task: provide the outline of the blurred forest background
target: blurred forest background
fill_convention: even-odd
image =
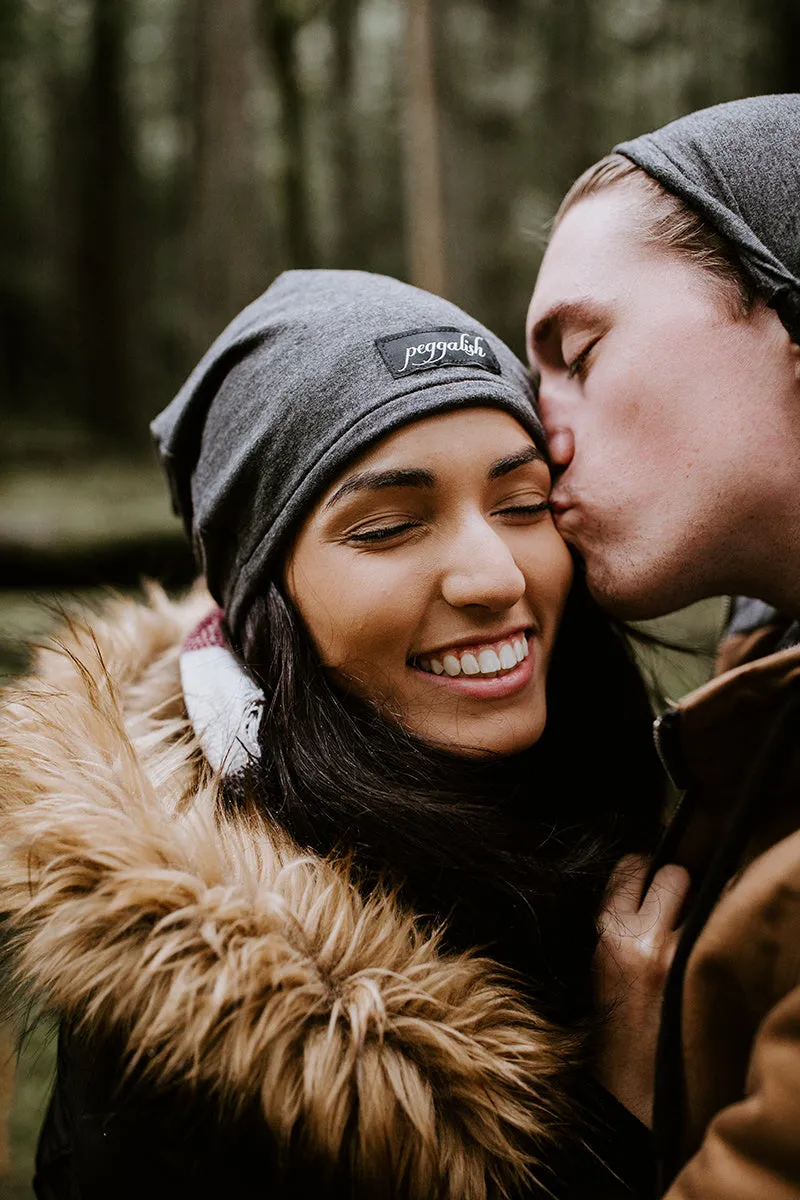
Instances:
[[[39,631],[45,619],[35,599],[105,585],[132,586],[143,572],[182,582],[192,570],[150,451],[147,426],[221,327],[284,268],[311,265],[364,268],[397,275],[447,295],[485,321],[521,353],[524,314],[553,211],[572,178],[613,144],[697,107],[757,92],[800,90],[800,0],[254,0],[0,0],[0,673],[21,667],[20,636]],[[28,1197],[31,1157],[52,1056],[38,1043],[22,1062],[12,1123],[14,1162],[0,1182],[0,1196]],[[720,610],[691,620],[694,635],[712,640]]]
[[[147,421],[166,402],[212,337],[283,268],[312,265],[365,268],[395,274],[442,292],[482,319],[521,352],[523,318],[549,218],[571,179],[615,142],[700,106],[750,93],[800,89],[800,4],[795,0],[247,0],[2,0],[0,10],[0,366],[3,412],[2,459],[147,452]]]

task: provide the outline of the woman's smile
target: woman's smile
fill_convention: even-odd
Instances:
[[[522,689],[532,678],[534,664],[528,639],[533,637],[533,629],[521,629],[492,640],[483,637],[466,644],[462,642],[413,656],[408,662],[411,668],[428,676],[430,682],[436,685],[453,688],[462,694],[490,700],[513,694]]]
[[[493,638],[482,637],[470,642],[452,642],[449,646],[412,655],[408,664],[421,671],[451,678],[479,676],[483,679],[504,676],[515,669],[529,654],[527,630],[521,629]]]

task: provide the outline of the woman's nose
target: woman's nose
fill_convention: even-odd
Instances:
[[[476,605],[498,612],[513,607],[526,593],[526,580],[507,544],[487,522],[481,520],[479,528],[472,527],[464,532],[451,547],[450,562],[442,581],[442,594],[447,603],[458,608]]]

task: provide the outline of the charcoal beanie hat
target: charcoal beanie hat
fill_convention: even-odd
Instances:
[[[543,451],[546,442],[524,366],[499,338],[451,303],[392,278],[356,271],[302,270],[286,272],[261,296],[238,315],[208,351],[172,402],[150,426],[170,483],[175,508],[183,521],[212,594],[224,610],[235,641],[250,602],[274,565],[287,537],[346,464],[377,439],[421,417],[478,406],[494,406],[514,416]]]
[[[704,217],[708,223],[732,242],[747,275],[777,312],[793,341],[800,344],[800,94],[778,94],[747,98],[714,106],[688,115],[656,131],[617,145],[615,151],[625,156]]]

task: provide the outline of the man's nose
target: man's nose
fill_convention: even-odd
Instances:
[[[574,455],[574,438],[572,430],[564,418],[563,407],[556,402],[555,398],[549,395],[542,389],[539,394],[539,410],[547,437],[548,446],[553,466],[562,472],[570,463]]]
[[[574,438],[571,430],[562,427],[549,430],[546,425],[550,455],[553,465],[562,472],[570,463],[574,455]]]

